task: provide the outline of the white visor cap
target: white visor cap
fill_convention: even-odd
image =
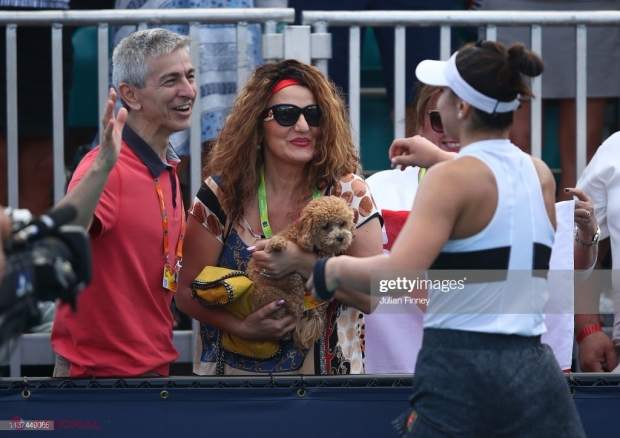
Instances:
[[[418,79],[423,83],[434,86],[444,87],[448,87],[460,98],[474,107],[485,112],[490,114],[497,113],[505,113],[513,111],[519,108],[519,95],[515,100],[508,102],[504,102],[487,96],[476,90],[465,81],[460,75],[456,66],[456,57],[458,52],[455,52],[448,61],[443,61],[425,60],[419,63],[415,72]]]

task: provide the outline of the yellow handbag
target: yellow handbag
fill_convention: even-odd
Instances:
[[[241,271],[207,265],[191,284],[192,297],[204,305],[210,307],[223,307],[237,317],[244,320],[252,311],[251,294],[254,288],[254,283]],[[278,341],[257,341],[244,339],[221,330],[222,335],[221,340],[222,347],[232,352],[252,358],[265,359],[276,355],[281,349]]]

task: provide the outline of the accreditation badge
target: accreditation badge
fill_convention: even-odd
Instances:
[[[174,270],[169,266],[167,264],[164,268],[163,281],[163,287],[173,292],[177,292],[178,288],[178,270]]]

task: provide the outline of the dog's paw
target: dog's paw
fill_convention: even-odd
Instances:
[[[280,236],[273,236],[275,237],[271,238],[265,249],[266,252],[284,252],[286,249],[287,244],[287,240]]]

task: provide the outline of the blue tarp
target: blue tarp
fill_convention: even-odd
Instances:
[[[195,436],[214,437],[293,437],[298,438],[328,436],[359,437],[395,437],[389,422],[407,408],[407,401],[412,388],[405,386],[330,387],[318,386],[302,388],[296,387],[203,387],[184,384],[179,388],[171,377],[163,387],[109,387],[97,385],[93,387],[38,387],[30,381],[28,388],[29,397],[25,399],[22,387],[0,388],[0,420],[5,421],[17,418],[28,420],[55,420],[56,433],[66,436],[83,436],[140,437],[144,436],[159,437]],[[618,436],[617,414],[620,410],[620,386],[576,386],[574,398],[588,436]]]

